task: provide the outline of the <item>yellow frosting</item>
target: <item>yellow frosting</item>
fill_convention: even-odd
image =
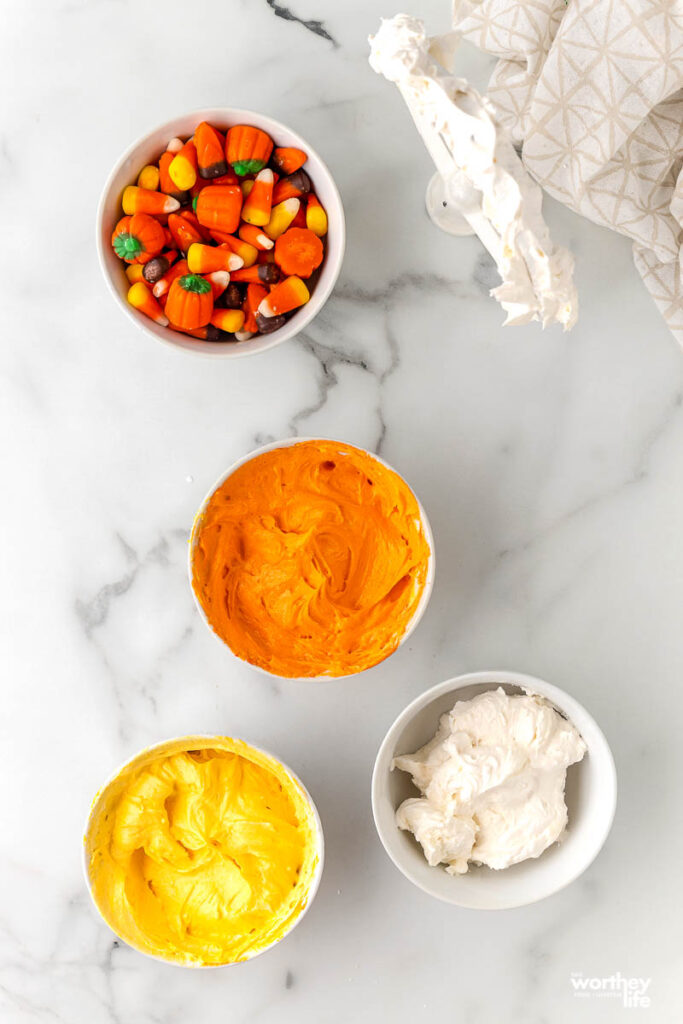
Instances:
[[[395,650],[415,615],[426,584],[430,554],[418,502],[402,478],[363,451],[346,444],[323,440],[302,442],[263,453],[241,466],[214,492],[193,532],[193,589],[212,627],[239,657],[283,677],[338,676],[359,672],[380,662]]]
[[[241,741],[224,737],[201,741],[178,741],[138,756],[97,798],[86,838],[86,851],[94,899],[107,922],[124,940],[140,950],[175,962],[199,965],[245,961],[285,935],[306,905],[318,862],[318,834],[314,813],[302,788],[278,762]]]

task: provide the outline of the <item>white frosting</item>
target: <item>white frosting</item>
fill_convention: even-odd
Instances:
[[[432,50],[421,20],[399,15],[382,23],[375,37],[371,37],[370,66],[398,86],[416,125],[444,181],[451,202],[466,219],[495,258],[503,283],[491,291],[507,314],[506,324],[518,324],[540,319],[544,327],[556,321],[568,330],[576,323],[578,302],[573,276],[574,259],[567,249],[554,245],[541,213],[542,191],[525,170],[505,129],[496,121],[491,104],[464,79],[452,76],[436,63],[431,54],[449,52],[453,37],[433,41]]]
[[[470,861],[499,870],[529,858],[535,858],[562,836],[568,820],[564,794],[567,767],[583,758],[587,746],[575,728],[538,694],[508,695],[500,688],[484,692],[470,700],[457,702],[451,712],[442,716],[436,736],[414,754],[397,756],[391,766],[410,773],[423,797],[404,800],[396,814],[397,825],[415,835],[430,865],[445,863],[450,874],[466,873]]]

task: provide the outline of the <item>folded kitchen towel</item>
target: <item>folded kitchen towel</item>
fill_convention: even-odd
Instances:
[[[675,337],[683,344],[682,226],[683,222],[683,0],[454,0],[454,30],[481,49],[499,58],[487,91],[499,117],[522,147],[523,162],[530,173],[549,194],[594,221],[632,238],[635,264]]]

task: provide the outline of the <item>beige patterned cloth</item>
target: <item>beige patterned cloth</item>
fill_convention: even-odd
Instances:
[[[523,160],[529,172],[550,194],[586,217],[632,238],[635,263],[656,303],[679,342],[683,344],[682,226],[683,222],[683,0],[454,0],[454,29],[481,49],[500,58],[491,79],[488,95],[516,141],[523,142]]]

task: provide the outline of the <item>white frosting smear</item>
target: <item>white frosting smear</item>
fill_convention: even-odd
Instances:
[[[370,38],[372,68],[397,85],[444,182],[451,204],[463,215],[495,259],[503,283],[490,291],[507,313],[506,324],[520,324],[539,319],[544,327],[557,321],[568,331],[577,321],[578,301],[573,279],[574,259],[568,250],[553,243],[541,212],[542,192],[523,167],[506,130],[496,120],[491,104],[464,79],[449,75],[432,57],[446,53],[452,41],[435,39],[430,46],[422,21],[402,14],[383,21],[377,34]]]
[[[510,695],[500,688],[483,692],[471,700],[457,702],[451,712],[442,716],[436,736],[417,752],[396,757],[391,766],[409,773],[423,797],[404,800],[396,814],[397,825],[415,835],[430,865],[444,864],[450,874],[466,873],[471,862],[501,870],[526,859],[538,857],[566,831],[567,812],[564,796],[567,767],[583,758],[587,748],[577,729],[538,694]]]

